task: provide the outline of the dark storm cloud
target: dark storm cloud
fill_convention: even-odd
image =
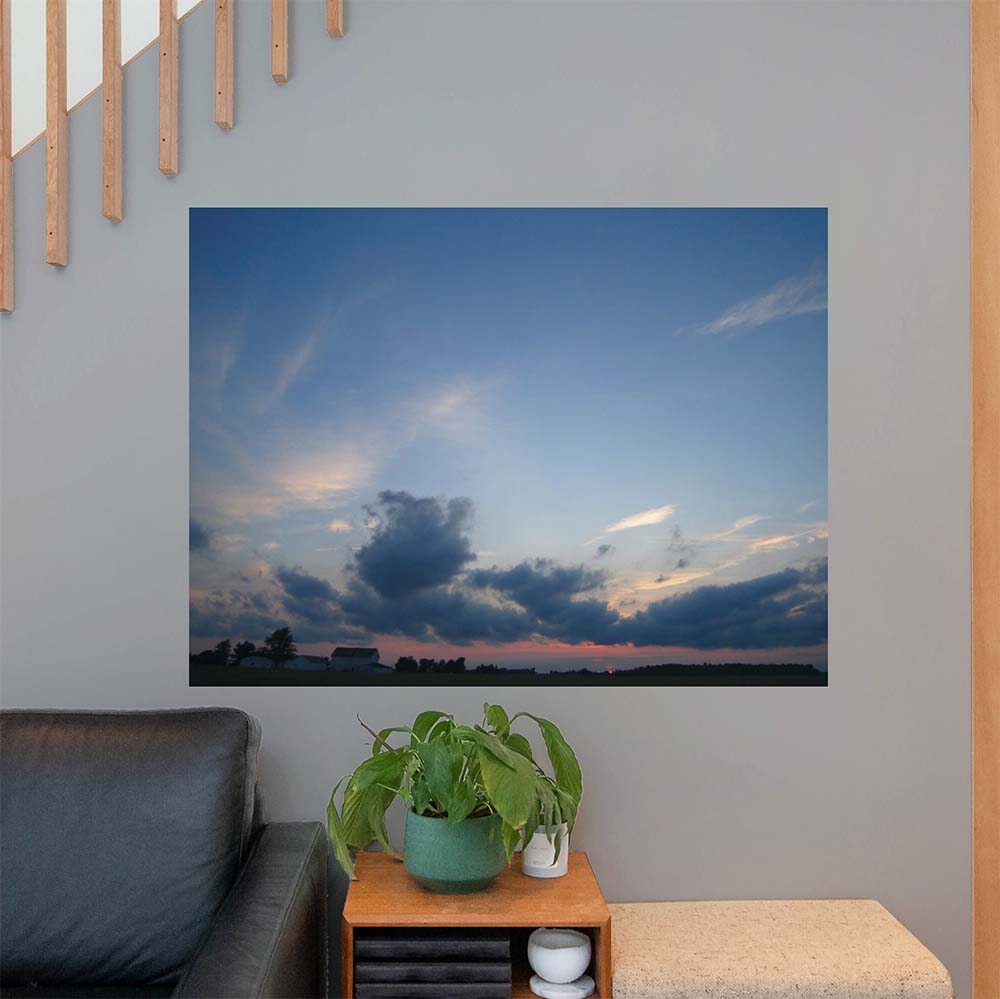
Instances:
[[[283,610],[269,592],[227,591],[216,590],[194,596],[190,603],[190,632],[195,637],[232,637],[257,639],[286,623]]]
[[[510,567],[468,568],[475,558],[468,536],[473,506],[467,499],[442,500],[389,491],[380,493],[370,540],[354,554],[341,589],[300,567],[277,566],[259,590],[202,593],[191,601],[191,630],[194,635],[260,638],[275,628],[288,624],[299,641],[350,641],[380,634],[459,644],[481,641],[499,643],[541,639],[576,644],[675,646],[698,649],[803,647],[824,643],[827,629],[826,558],[739,583],[704,586],[654,602],[628,618],[608,605],[604,589],[609,577],[607,571],[538,558]],[[192,539],[201,544],[205,539],[192,520]],[[681,535],[670,544],[688,545]],[[677,559],[678,569],[688,564],[684,557]]]
[[[604,543],[597,546],[594,557],[596,559],[600,559],[613,553],[615,549],[615,545]]]
[[[207,527],[193,518],[189,520],[189,547],[191,551],[206,551],[210,548],[211,540],[211,532]]]
[[[354,566],[359,578],[386,600],[400,599],[421,589],[448,584],[476,557],[464,532],[471,526],[472,502],[465,498],[453,498],[446,503],[436,498],[417,498],[406,492],[385,490],[379,494],[378,506],[370,510],[378,521],[371,538],[355,555]]]
[[[676,568],[681,569],[686,568],[690,563],[687,558],[679,558],[676,563]]]
[[[260,641],[276,628],[289,626],[298,642],[349,641],[368,639],[371,633],[346,621],[340,606],[340,595],[327,581],[298,568],[278,567],[264,589],[252,591],[232,590],[228,591],[216,590],[194,596],[190,604],[190,632],[195,636]]]
[[[332,628],[342,620],[339,605],[340,595],[328,581],[310,574],[299,567],[291,568],[281,566],[276,569],[274,574],[276,582],[280,589],[280,600],[288,615],[294,620],[298,619]]]
[[[492,568],[473,570],[466,576],[469,586],[482,589],[489,588],[508,597],[540,617],[544,617],[575,595],[600,589],[607,579],[605,571],[587,569],[583,566],[562,566],[546,558],[523,562],[509,569]]]
[[[532,620],[523,609],[511,606],[501,606],[483,600],[459,587],[436,587],[420,589],[395,600],[387,600],[362,581],[354,581],[342,598],[341,605],[347,619],[357,627],[364,627],[374,633],[407,635],[419,640],[437,639],[459,644],[477,641],[511,642],[530,636],[532,632]]]
[[[811,646],[827,641],[827,593],[821,588],[826,582],[826,558],[811,563],[802,569],[790,568],[755,579],[723,586],[709,585],[653,603],[629,619],[622,619],[614,630],[619,642],[630,642],[636,645],[674,645],[702,649],[725,648],[743,649]]]
[[[587,642],[606,645],[675,646],[700,649],[805,647],[823,643],[827,636],[826,559],[798,568],[792,568],[748,581],[721,586],[708,585],[651,604],[631,617],[620,616],[598,594],[604,576],[580,566],[564,567],[541,559],[506,569],[474,570],[460,584],[423,588],[390,600],[357,577],[342,591],[300,569],[278,568],[272,589],[264,593],[214,592],[192,602],[191,627],[194,635],[262,636],[280,625],[290,625],[299,641],[332,641],[377,634],[405,635],[416,640],[438,640],[458,644],[480,641],[502,643],[542,638],[573,644]]]
[[[600,637],[617,619],[617,614],[609,608],[603,599],[593,598],[581,600],[575,599],[578,595],[600,591],[607,579],[606,572],[587,569],[583,566],[562,566],[544,558],[531,561],[525,561],[510,569],[493,568],[473,571],[466,576],[466,583],[473,588],[490,590],[524,609],[532,621],[532,631],[525,638],[536,635],[568,642],[601,641]]]

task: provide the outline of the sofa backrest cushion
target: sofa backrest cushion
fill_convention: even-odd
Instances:
[[[234,881],[251,836],[259,724],[245,713],[227,708],[155,712],[3,712],[0,716],[0,945],[3,985],[148,984],[167,982],[182,972]]]

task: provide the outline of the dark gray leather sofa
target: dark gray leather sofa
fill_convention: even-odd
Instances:
[[[182,711],[105,713],[17,711],[0,713],[0,993],[4,996],[67,996],[294,997],[327,994],[327,837],[320,823],[264,823],[256,777],[260,724],[239,710],[199,709]]]

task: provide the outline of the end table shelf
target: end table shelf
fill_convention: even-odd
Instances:
[[[487,891],[465,895],[448,895],[429,892],[417,885],[399,862],[384,854],[362,853],[357,857],[356,880],[351,882],[345,904],[342,923],[342,994],[349,999],[354,996],[354,930],[366,928],[494,928],[529,929],[545,926],[580,929],[589,932],[593,941],[592,973],[596,983],[595,999],[611,999],[611,915],[585,852],[572,851],[569,857],[569,870],[565,877],[550,879],[531,878],[522,874],[518,857]],[[512,999],[526,999],[532,995],[528,983],[527,960],[514,960]]]

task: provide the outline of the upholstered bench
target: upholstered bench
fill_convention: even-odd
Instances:
[[[954,999],[949,973],[937,958],[879,903],[871,900],[808,900],[800,901],[769,901],[632,903],[611,905],[614,999],[890,999]]]

